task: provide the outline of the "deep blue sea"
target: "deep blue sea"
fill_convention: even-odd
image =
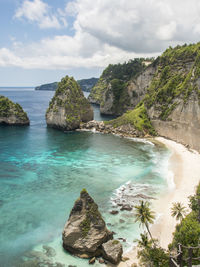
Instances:
[[[127,240],[123,244],[125,250],[132,245],[134,240],[139,237],[139,226],[135,224],[133,212],[124,211],[112,216],[109,211],[115,208],[115,201],[119,201],[124,189],[127,194],[144,194],[156,196],[167,189],[168,163],[170,152],[163,147],[141,140],[126,139],[107,134],[84,132],[72,132],[66,133],[53,129],[47,128],[45,122],[45,112],[54,93],[50,91],[35,91],[30,88],[0,88],[0,94],[8,97],[21,105],[28,114],[31,122],[29,127],[0,126],[0,267],[18,267],[21,259],[34,262],[34,255],[39,255],[44,251],[42,245],[48,245],[55,250],[56,255],[48,259],[52,263],[59,262],[67,266],[71,264],[80,267],[88,266],[88,261],[75,258],[62,250],[62,231],[74,202],[78,198],[81,189],[85,187],[97,203],[110,230],[116,232],[115,238],[123,238]],[[109,118],[100,116],[98,107],[94,107],[95,119],[100,120]],[[44,266],[54,266],[49,264]]]

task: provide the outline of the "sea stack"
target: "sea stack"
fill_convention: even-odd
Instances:
[[[80,87],[73,77],[66,76],[58,83],[58,87],[56,91],[54,96],[50,102],[49,107],[46,113],[46,122],[49,127],[56,128],[66,131],[74,130],[79,128],[81,122],[87,122],[93,119],[93,111],[88,101],[84,96],[82,91]]]
[[[0,125],[29,125],[30,123],[29,119],[26,113],[18,103],[14,103],[6,97],[0,95]]]
[[[72,209],[68,220],[64,228],[63,235],[62,233],[63,244],[63,248],[75,255],[84,258],[88,258],[101,255],[102,252],[101,249],[102,244],[112,239],[113,237],[112,233],[108,230],[104,221],[98,209],[98,205],[94,201],[85,189],[83,189],[80,194],[80,198],[76,200],[76,201]]]

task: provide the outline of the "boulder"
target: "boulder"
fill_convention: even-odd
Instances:
[[[109,241],[105,243],[102,245],[102,249],[103,257],[109,261],[114,264],[118,264],[121,260],[123,252],[122,246],[120,242],[117,240],[109,240]]]
[[[64,229],[62,236],[64,249],[77,256],[87,258],[98,256],[101,254],[101,245],[109,240],[113,238],[112,233],[108,230],[104,221],[98,209],[98,205],[94,201],[85,189],[83,189],[80,194],[80,198],[76,200]]]
[[[29,125],[30,123],[29,119],[26,113],[18,103],[14,103],[6,97],[0,95],[0,124],[7,125]]]
[[[46,114],[46,122],[49,127],[56,128],[66,131],[74,130],[80,127],[81,122],[87,122],[93,119],[93,110],[88,101],[84,96],[82,91],[80,87],[73,77],[66,77],[61,80],[58,84],[58,88],[57,88],[54,96],[50,102]]]

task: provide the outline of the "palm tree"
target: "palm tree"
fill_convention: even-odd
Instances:
[[[134,241],[137,241],[139,247],[141,248],[146,247],[144,248],[151,247],[152,241],[148,239],[148,235],[147,232],[144,232],[144,234],[141,233],[140,235],[141,239],[137,239]]]
[[[135,206],[136,211],[135,216],[136,217],[135,222],[140,222],[140,226],[141,225],[145,226],[149,234],[152,241],[154,242],[150,231],[149,228],[149,224],[152,224],[154,222],[155,216],[154,212],[152,211],[151,210],[149,206],[150,206],[150,203],[146,201],[144,203],[143,199],[141,202],[140,200],[140,205]]]
[[[180,221],[185,216],[186,212],[186,207],[184,207],[182,203],[178,202],[174,202],[173,205],[173,207],[171,209],[171,215],[177,219],[175,220],[179,220]]]

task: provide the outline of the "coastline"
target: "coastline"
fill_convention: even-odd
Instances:
[[[173,172],[174,178],[174,188],[168,188],[167,192],[160,196],[160,198],[152,201],[152,210],[154,210],[157,218],[154,224],[151,228],[151,230],[153,237],[158,239],[160,244],[163,248],[167,249],[168,245],[172,240],[172,235],[175,229],[177,222],[171,215],[171,208],[173,202],[181,202],[189,210],[188,203],[189,203],[188,198],[189,196],[194,194],[197,185],[200,180],[200,155],[198,152],[189,150],[184,146],[171,140],[166,139],[162,137],[156,137],[155,141],[163,144],[172,152],[170,159],[169,166],[169,170]],[[136,248],[129,252],[124,254],[124,257],[128,257],[130,259],[126,262],[122,262],[117,266],[122,267],[126,267],[130,266],[134,263],[138,263],[137,256]]]

